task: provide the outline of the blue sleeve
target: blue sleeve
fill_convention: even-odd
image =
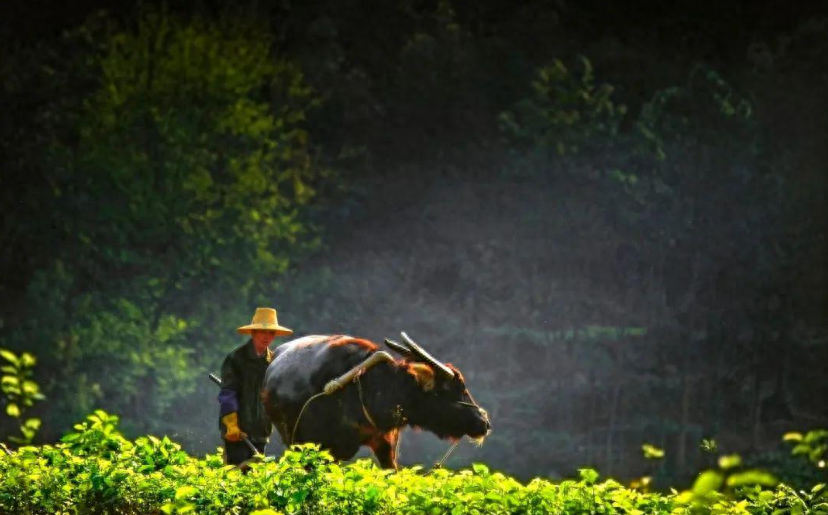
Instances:
[[[220,417],[239,410],[238,391],[238,378],[229,355],[224,361],[222,365],[221,372],[222,387],[219,393],[218,398],[220,409]]]

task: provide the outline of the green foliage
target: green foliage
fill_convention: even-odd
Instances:
[[[651,460],[656,459],[660,459],[664,458],[665,454],[664,450],[654,446],[650,444],[642,444],[642,451],[645,458]]]
[[[617,103],[612,100],[613,87],[608,84],[596,84],[591,63],[586,57],[580,56],[582,71],[579,75],[570,71],[561,60],[555,60],[552,64],[538,69],[536,80],[532,82],[532,96],[515,104],[514,109],[502,113],[499,118],[501,130],[518,144],[537,148],[554,150],[558,157],[570,155],[582,155],[587,152],[610,145],[618,134],[621,121],[627,112],[626,106]]]
[[[741,466],[742,462],[741,457],[735,454],[729,455],[721,456],[718,461],[719,467],[724,470],[726,470],[737,467]]]
[[[75,432],[66,435],[61,439],[73,453],[79,456],[95,455],[110,459],[113,454],[131,445],[118,431],[119,418],[109,414],[102,410],[96,410],[93,414],[87,417],[86,421],[75,425]]]
[[[810,489],[812,485],[822,482],[826,482],[826,469],[819,467],[798,455],[791,455],[790,450],[776,450],[767,452],[749,455],[744,458],[745,468],[765,470],[771,473],[783,483],[797,490]]]
[[[505,10],[502,2],[345,2],[248,6],[263,23],[240,19],[237,9],[205,9],[193,18],[119,7],[118,18],[94,17],[70,38],[10,38],[0,64],[3,73],[0,142],[3,174],[0,260],[4,345],[38,353],[38,380],[53,401],[43,423],[53,434],[96,406],[117,409],[129,434],[177,429],[194,449],[214,432],[212,385],[194,386],[197,370],[213,369],[231,344],[232,329],[259,301],[280,303],[285,322],[299,331],[332,330],[378,336],[419,325],[428,344],[462,367],[476,396],[498,421],[494,444],[479,449],[486,459],[518,474],[554,474],[583,463],[628,476],[641,464],[638,442],[650,440],[669,451],[669,458],[650,465],[656,483],[690,473],[705,457],[693,443],[704,434],[728,441],[776,417],[764,402],[774,373],[778,400],[811,415],[821,412],[826,387],[813,363],[825,362],[824,313],[824,243],[824,150],[824,84],[825,24],[815,19],[781,38],[758,74],[753,51],[721,75],[700,67],[687,75],[699,39],[672,37],[682,48],[652,45],[651,30],[610,23],[600,30],[575,7],[529,1]],[[299,260],[308,228],[301,215],[325,191],[315,159],[320,137],[365,148],[366,161],[352,175],[357,189],[326,221],[336,244],[301,271],[303,279],[287,289],[277,270]],[[234,201],[248,177],[257,185],[270,164],[284,202],[275,213]],[[317,99],[291,97],[292,79],[324,92],[326,118],[314,115]],[[494,177],[506,149],[530,178]],[[306,156],[312,163],[298,189],[282,174]],[[300,121],[266,136],[286,105]],[[284,143],[297,160],[272,159],[267,140]],[[239,235],[259,215],[284,231],[273,238],[267,226]],[[248,201],[267,207],[276,196],[254,187]],[[269,74],[288,59],[302,64],[302,73]],[[756,118],[767,138],[756,160]],[[746,55],[737,38],[724,38],[732,55]],[[414,219],[438,230],[399,230]],[[673,10],[673,26],[686,26],[682,11]],[[261,228],[272,242],[264,248],[255,238]],[[640,338],[625,332],[626,325],[640,327]],[[587,51],[596,70],[575,55]],[[608,6],[606,21],[624,9]]]
[[[21,444],[30,443],[40,428],[41,422],[39,418],[28,418],[24,420],[23,415],[26,410],[34,405],[36,401],[46,399],[40,391],[39,384],[32,379],[36,358],[31,354],[27,352],[18,355],[7,349],[0,348],[0,400],[0,406],[4,415],[19,421],[20,437],[10,436],[10,441]]]
[[[316,184],[326,173],[316,163],[305,121],[320,101],[295,65],[273,54],[273,39],[264,25],[232,15],[215,19],[180,16],[144,7],[130,24],[101,13],[65,36],[66,56],[57,51],[36,55],[35,67],[46,84],[70,84],[73,95],[61,94],[34,112],[31,138],[42,142],[26,159],[43,169],[47,188],[34,185],[32,193],[56,215],[30,231],[52,249],[30,279],[23,302],[31,316],[13,328],[8,337],[10,348],[32,349],[51,371],[41,384],[58,407],[50,413],[62,427],[99,405],[123,413],[134,427],[168,429],[164,415],[194,391],[202,352],[214,362],[234,345],[232,328],[250,316],[251,306],[270,304],[276,281],[298,255],[315,245],[311,228],[303,218],[304,209],[316,195]]]
[[[717,147],[731,142],[720,139],[721,131],[726,128],[732,136],[743,138],[739,147],[744,151],[755,151],[755,138],[749,136],[749,124],[744,123],[752,118],[752,106],[748,99],[741,94],[716,71],[700,66],[693,69],[689,75],[688,83],[684,87],[674,86],[658,91],[642,108],[636,123],[636,130],[657,160],[665,160],[671,152],[676,153],[681,146],[705,144]]]
[[[101,210],[107,223],[92,225],[81,219],[71,220],[89,262],[105,272],[113,266],[138,268],[145,277],[145,293],[153,300],[192,284],[195,279],[215,278],[244,287],[254,281],[240,270],[244,264],[255,264],[259,273],[267,275],[284,270],[287,258],[273,244],[278,241],[294,242],[304,230],[295,210],[315,194],[309,182],[316,174],[308,148],[308,133],[302,126],[307,111],[319,102],[296,67],[271,55],[271,38],[263,28],[235,20],[208,21],[200,19],[183,20],[162,12],[151,11],[143,15],[135,28],[117,29],[104,38],[93,25],[80,28],[78,37],[103,47],[93,55],[94,73],[100,82],[75,115],[83,158],[71,166],[90,178],[91,191],[85,187],[75,193],[88,192],[89,205]],[[53,153],[62,156],[63,141]]]
[[[129,442],[117,430],[118,418],[98,410],[55,445],[23,447],[11,456],[0,455],[0,511],[24,515],[85,513],[94,514],[190,513],[271,515],[276,514],[443,514],[462,515],[572,513],[612,515],[691,515],[695,514],[768,515],[825,515],[828,511],[828,498],[823,484],[799,493],[783,484],[773,489],[765,473],[754,471],[732,473],[708,470],[700,475],[689,492],[667,494],[647,493],[625,488],[613,479],[600,480],[595,469],[579,469],[579,480],[565,480],[556,484],[538,477],[525,484],[479,463],[458,471],[439,469],[423,474],[420,466],[394,472],[377,468],[372,461],[364,459],[348,464],[335,464],[330,454],[313,444],[295,445],[278,460],[253,464],[248,474],[223,463],[219,453],[209,454],[200,460],[190,456],[169,439],[146,436]]]
[[[687,507],[692,514],[712,514],[722,512],[723,504],[729,499],[740,499],[736,504],[739,513],[747,508],[750,500],[756,500],[760,494],[766,496],[773,495],[763,489],[776,487],[779,483],[774,475],[764,470],[742,468],[742,460],[740,456],[733,454],[719,457],[719,470],[705,470],[698,474],[690,490],[685,491],[677,495],[677,501]]]
[[[136,29],[118,31],[103,40],[103,50],[95,56],[101,84],[86,101],[77,121],[84,155],[78,169],[96,179],[95,205],[106,212],[108,223],[103,227],[77,226],[80,234],[96,235],[89,251],[154,270],[150,277],[174,277],[179,281],[216,272],[230,273],[241,263],[254,260],[264,273],[282,271],[285,258],[274,252],[274,241],[295,239],[302,230],[293,207],[306,202],[314,195],[308,181],[315,174],[307,148],[308,134],[301,126],[308,108],[318,102],[297,68],[271,55],[271,39],[263,28],[234,21],[181,20],[162,12],[149,12],[141,17]],[[91,44],[101,41],[99,35],[86,27],[79,32]],[[169,260],[157,260],[158,244],[171,245]],[[122,256],[124,231],[131,231],[128,241],[135,244]],[[128,194],[126,203],[100,193]]]
[[[703,439],[700,444],[700,449],[707,453],[714,453],[718,451],[718,442],[714,439]]]
[[[540,339],[554,314],[588,305],[631,321],[648,310],[659,310],[658,320],[652,319],[635,345],[612,345],[608,335],[600,335],[598,350],[588,354],[583,345],[557,346],[545,369],[559,360],[567,364],[552,372],[537,372],[538,378],[573,377],[573,357],[588,356],[579,370],[587,388],[569,390],[571,396],[583,394],[581,407],[597,402],[600,407],[589,414],[602,428],[570,430],[571,440],[587,446],[586,460],[614,463],[618,435],[648,435],[646,427],[658,427],[657,441],[671,456],[660,465],[656,482],[688,474],[706,459],[690,442],[707,434],[721,439],[727,431],[743,431],[744,409],[769,419],[786,410],[759,410],[772,400],[757,392],[753,401],[740,400],[742,413],[727,415],[721,377],[751,376],[757,386],[769,383],[768,370],[778,377],[788,373],[777,366],[761,368],[732,356],[752,353],[758,343],[743,329],[726,329],[722,319],[762,320],[751,331],[786,331],[796,316],[784,321],[774,316],[778,309],[768,298],[770,292],[782,291],[787,280],[774,263],[780,252],[772,242],[792,230],[784,220],[782,199],[797,195],[769,164],[769,144],[757,122],[753,98],[712,68],[695,66],[683,80],[651,93],[630,112],[613,108],[622,102],[611,86],[603,87],[585,63],[583,81],[558,62],[550,67],[541,67],[530,91],[499,119],[513,157],[507,170],[521,175],[538,193],[532,215],[521,220],[531,227],[519,245],[525,254],[528,240],[543,233],[549,242],[523,264],[548,271],[555,281],[518,283],[512,273],[513,288],[528,293],[510,298],[512,305],[534,304],[535,311],[521,312],[520,329],[500,324],[504,338],[513,330],[516,344]],[[760,344],[769,357],[791,352],[792,339],[764,340]],[[580,271],[582,281],[570,286],[559,267],[564,261]],[[636,399],[635,406],[649,406],[639,412],[617,413],[619,398]],[[531,357],[514,368],[531,371],[531,363],[544,361],[533,344]],[[702,452],[717,453],[713,438],[703,443]],[[669,391],[685,402],[665,403]],[[602,294],[612,298],[608,307],[599,307]],[[720,422],[728,417],[736,423],[731,428]],[[569,257],[554,254],[563,245]],[[586,307],[580,318],[594,319]],[[544,391],[533,384],[522,391]],[[632,297],[642,302],[634,307],[627,303]],[[774,399],[786,399],[782,392],[775,392]],[[721,360],[734,358],[726,368]],[[579,423],[585,411],[576,411]]]
[[[828,459],[828,430],[821,429],[809,431],[804,435],[798,432],[791,432],[783,435],[783,440],[795,445],[791,451],[793,455],[804,455],[814,464],[820,468],[826,468],[826,459]]]

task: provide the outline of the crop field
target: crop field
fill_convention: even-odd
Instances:
[[[198,459],[189,455],[170,439],[147,436],[128,441],[117,429],[118,418],[98,411],[55,445],[25,446],[10,454],[0,454],[0,512],[5,515],[122,514],[148,515],[181,513],[274,515],[279,514],[469,514],[599,514],[604,515],[685,514],[828,515],[828,491],[823,483],[799,492],[783,484],[777,484],[769,474],[758,471],[704,471],[689,490],[657,493],[622,485],[613,479],[602,479],[594,469],[580,469],[578,479],[554,483],[538,477],[525,484],[480,464],[458,471],[439,469],[428,472],[417,466],[394,472],[380,469],[367,458],[347,464],[335,464],[328,453],[312,445],[295,446],[276,461],[254,464],[248,474],[223,463],[219,452]]]

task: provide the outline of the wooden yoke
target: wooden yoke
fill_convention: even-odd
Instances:
[[[356,366],[338,378],[330,381],[324,386],[324,393],[329,395],[342,388],[354,379],[357,375],[362,373],[374,366],[384,361],[395,362],[394,358],[387,352],[383,351],[376,351],[362,363]]]

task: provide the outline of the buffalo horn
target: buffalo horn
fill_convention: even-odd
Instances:
[[[387,338],[383,340],[388,347],[401,355],[405,357],[412,358],[413,356],[412,352],[406,347],[398,343]]]
[[[405,332],[401,332],[401,335],[405,343],[413,354],[418,356],[425,361],[441,371],[449,377],[454,377],[454,372],[440,361],[436,359],[412,340],[410,338]]]

